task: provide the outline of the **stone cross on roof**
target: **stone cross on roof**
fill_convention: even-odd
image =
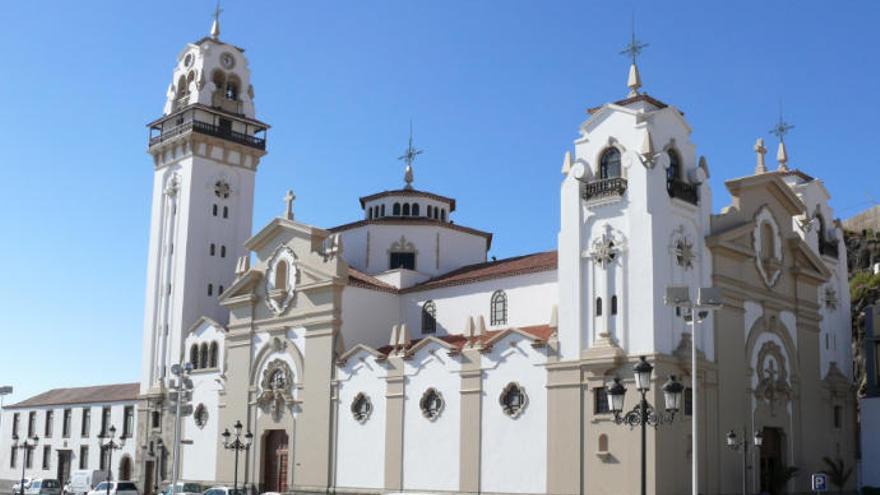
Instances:
[[[642,85],[637,65],[637,57],[648,44],[640,42],[636,39],[634,23],[634,15],[632,21],[631,40],[628,45],[619,53],[631,57],[631,64],[628,77],[627,85],[630,90],[628,97],[637,96]]]
[[[284,198],[286,205],[285,216],[283,217],[289,220],[294,220],[293,203],[296,197],[292,190],[288,190]]]
[[[762,138],[758,138],[753,148],[756,153],[756,157],[757,161],[755,170],[755,174],[762,174],[767,172],[765,161],[765,156],[767,149],[764,145],[764,141]]]

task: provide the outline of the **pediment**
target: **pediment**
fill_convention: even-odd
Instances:
[[[329,236],[329,232],[325,230],[305,224],[284,218],[276,217],[258,232],[245,242],[245,247],[251,251],[259,251],[273,244],[273,242],[280,243],[277,239],[286,233],[288,237],[292,236],[312,240],[313,251]]]
[[[205,326],[212,326],[219,329],[224,333],[229,332],[227,328],[211,318],[206,316],[202,316],[186,331],[185,335],[189,335],[195,333],[201,328]]]
[[[242,298],[250,299],[253,295],[259,282],[263,277],[262,271],[251,269],[235,280],[231,286],[220,296],[218,300],[221,305],[233,304],[241,302]]]
[[[798,269],[801,275],[805,275],[810,276],[820,283],[824,283],[833,275],[826,265],[799,236],[793,235],[787,240],[790,246],[790,250],[795,253],[795,265]]]
[[[755,193],[763,195],[768,195],[774,199],[792,216],[800,215],[806,210],[805,206],[795,192],[784,182],[779,174],[774,172],[771,172],[730,180],[724,183],[731,195],[738,199],[748,193]]]

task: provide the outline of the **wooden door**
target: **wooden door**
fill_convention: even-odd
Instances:
[[[267,492],[285,492],[288,487],[287,478],[288,456],[288,436],[284,430],[271,430],[265,436],[263,452],[263,468],[262,491]]]
[[[783,449],[782,434],[779,428],[764,428],[762,434],[763,438],[763,442],[760,448],[760,488],[762,493],[768,493],[772,495],[778,495],[784,492],[784,487],[779,487],[780,483],[779,479],[782,475],[785,468],[783,456]]]
[[[57,474],[57,478],[62,485],[63,486],[68,481],[70,477],[71,455],[71,451],[67,450],[58,450]]]

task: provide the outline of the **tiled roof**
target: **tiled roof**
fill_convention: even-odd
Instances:
[[[359,198],[362,209],[364,207],[366,202],[388,196],[401,196],[422,197],[446,203],[450,206],[450,212],[454,211],[456,207],[456,203],[454,199],[433,193],[412,189],[403,189],[399,190],[384,191]]]
[[[469,265],[431,279],[404,290],[404,292],[412,292],[443,287],[467,284],[479,281],[539,272],[557,269],[557,251],[549,251],[471,265]]]
[[[519,327],[516,329],[526,333],[543,342],[548,340],[555,330],[554,328],[547,325],[535,325],[537,326]],[[468,338],[460,334],[453,334],[449,335],[439,335],[434,337],[445,342],[454,347],[456,351],[461,351],[468,342]],[[483,333],[479,338],[480,343],[484,344],[490,341],[496,336],[501,333],[514,328],[508,328],[506,329],[491,330]],[[394,348],[389,345],[378,348],[378,352],[387,356]],[[407,347],[408,350],[424,339],[413,339]]]
[[[349,278],[348,285],[365,288],[381,290],[394,293],[398,292],[398,289],[392,285],[382,281],[377,278],[359,271],[353,268],[349,267]]]
[[[643,101],[655,106],[659,109],[662,109],[668,107],[668,105],[644,93],[613,102],[615,105],[624,106],[637,102]],[[588,114],[592,115],[605,105],[600,105],[587,110]],[[684,112],[679,111],[680,114],[684,115]]]
[[[140,383],[125,383],[97,386],[53,389],[20,402],[5,407],[8,408],[24,408],[42,406],[74,404],[100,403],[136,400],[139,394]]]

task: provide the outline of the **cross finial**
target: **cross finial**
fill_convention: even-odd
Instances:
[[[777,160],[779,164],[778,170],[783,171],[788,171],[788,167],[787,165],[788,159],[787,152],[784,141],[784,137],[789,131],[795,127],[784,120],[781,105],[780,103],[780,111],[779,120],[772,130],[770,132],[779,138],[779,146],[777,154]]]
[[[756,157],[757,161],[756,163],[755,174],[762,174],[767,172],[765,161],[765,156],[767,149],[764,145],[764,141],[762,138],[758,138],[753,148],[756,153]]]
[[[638,95],[638,91],[641,86],[641,81],[637,66],[637,58],[641,51],[649,45],[647,43],[643,43],[637,40],[635,32],[634,14],[632,18],[631,35],[631,39],[628,45],[619,53],[631,57],[631,65],[627,84],[630,90],[629,96],[634,96]]]
[[[284,198],[285,204],[286,202],[285,218],[289,220],[293,220],[294,218],[293,207],[293,203],[296,197],[292,190],[288,190]]]
[[[422,154],[423,150],[416,149],[413,145],[412,127],[412,123],[410,120],[410,130],[408,146],[404,154],[397,158],[403,160],[406,164],[404,180],[406,184],[404,189],[412,189],[413,173],[412,165],[418,155]]]
[[[219,39],[220,31],[220,15],[223,11],[220,5],[220,0],[217,0],[216,7],[213,16],[213,21],[211,31],[211,37],[216,40]]]

